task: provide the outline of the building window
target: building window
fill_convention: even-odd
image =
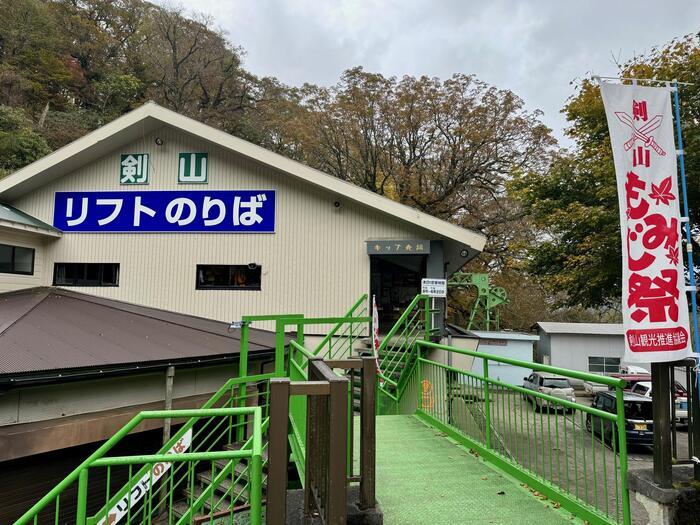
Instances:
[[[261,290],[261,266],[252,263],[247,265],[197,265],[196,289],[202,289],[252,290]]]
[[[119,280],[119,271],[120,265],[117,263],[55,263],[54,268],[54,285],[61,286],[96,286],[101,287],[118,286]]]
[[[30,275],[34,275],[34,266],[35,250],[30,248],[0,244],[0,273],[6,273]]]
[[[620,373],[620,358],[608,357],[589,357],[588,360],[589,371],[596,373]]]

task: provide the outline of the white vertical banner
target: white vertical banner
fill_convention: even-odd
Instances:
[[[676,155],[669,88],[614,84],[602,82],[600,87],[610,133],[618,190],[622,244],[622,308],[625,337],[625,360],[635,362],[663,362],[683,359],[691,354],[689,330],[689,318],[685,284],[677,178]]]
[[[378,375],[380,372],[380,363],[378,351],[380,346],[379,331],[379,324],[378,311],[376,303],[376,298],[374,294],[372,297],[372,341],[373,355],[375,359],[376,367]],[[383,380],[380,376],[380,384],[383,384]]]

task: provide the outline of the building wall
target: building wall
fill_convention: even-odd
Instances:
[[[125,301],[227,321],[247,315],[297,311],[314,316],[341,315],[369,286],[369,261],[365,241],[369,239],[433,239],[435,235],[312,186],[293,177],[273,170],[170,128],[165,127],[72,173],[50,183],[12,203],[16,207],[48,223],[53,223],[54,192],[63,191],[203,189],[202,185],[177,184],[177,158],[180,151],[209,151],[209,189],[276,189],[276,234],[189,234],[185,233],[93,234],[69,233],[47,247],[42,277],[43,284],[52,284],[53,262],[120,262],[120,286],[111,288],[85,287],[79,291]],[[195,269],[197,264],[246,264],[253,262],[262,266],[262,291],[195,290]],[[118,178],[120,153],[150,153],[150,184],[146,186],[120,186]],[[154,146],[156,135],[164,140],[164,146]],[[271,329],[271,325],[258,322],[257,327]],[[336,200],[341,202],[341,208],[333,207]]]
[[[624,340],[622,335],[563,334],[550,334],[551,346],[551,365],[559,367],[583,371],[588,371],[588,357],[617,357],[622,358],[624,353]]]
[[[36,234],[26,233],[4,228],[0,228],[0,244],[3,244],[33,248],[35,250],[34,271],[34,275],[27,275],[0,273],[0,293],[26,288],[44,285],[45,265],[45,255],[46,251],[45,242],[52,242],[46,241],[40,236]]]
[[[38,422],[88,413],[93,413],[165,400],[165,371],[156,373],[78,381],[67,383],[14,389],[0,395],[0,426]],[[229,378],[237,376],[237,366],[232,364],[223,366],[183,369],[176,369],[173,384],[173,399],[216,392]],[[249,373],[254,374],[260,372],[260,362],[251,362]]]
[[[533,362],[533,341],[511,340],[507,340],[505,345],[483,344],[487,341],[481,340],[479,346],[479,351],[481,352],[528,362]],[[511,384],[518,385],[522,385],[523,381],[523,377],[527,376],[532,372],[532,368],[525,368],[497,362],[495,361],[489,361],[489,377]],[[475,359],[472,369],[473,372],[479,375],[483,375],[483,359]]]

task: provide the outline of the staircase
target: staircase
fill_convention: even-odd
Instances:
[[[175,523],[184,518],[187,523],[191,522],[200,525],[215,525],[229,523],[232,511],[237,517],[235,523],[245,523],[245,511],[249,508],[250,496],[250,471],[247,458],[242,458],[238,460],[214,460],[209,467],[205,467],[198,471],[191,486],[183,488],[179,494],[174,494],[175,501],[172,506],[172,520],[166,513],[153,522],[157,525],[164,525],[168,523]],[[206,491],[210,486],[215,486],[209,497],[204,497],[203,505],[199,511],[191,516],[187,516],[194,503],[204,496]],[[267,485],[267,448],[262,453],[263,467],[263,473],[262,486],[264,499]],[[218,484],[214,482],[216,475],[226,468],[230,468],[233,461],[233,473]],[[241,441],[224,445],[221,449],[231,451],[241,450],[244,445]]]

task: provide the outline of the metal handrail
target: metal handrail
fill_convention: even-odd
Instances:
[[[458,348],[428,341],[418,340],[417,344],[423,347],[436,349],[502,363],[533,370],[551,373],[580,380],[593,382],[616,388],[625,388],[626,382],[622,379],[585,372],[561,368],[553,366],[509,358],[496,355]]]
[[[404,311],[394,325],[386,335],[383,340],[380,344],[378,351],[380,352],[385,350],[388,343],[395,334],[401,324],[405,321],[408,316],[416,307],[420,301],[429,299],[427,295],[418,294],[420,295],[416,295],[409,305]]]
[[[337,331],[344,323],[343,321],[340,321],[336,324],[335,324],[329,333],[323,338],[314,350],[314,354],[318,354],[326,343],[334,336]],[[364,293],[360,297],[352,306],[343,317],[353,317],[357,309],[361,304],[367,300],[368,294]]]
[[[69,486],[78,480],[77,523],[82,525],[86,520],[87,472],[90,467],[133,464],[138,463],[152,463],[161,461],[174,462],[182,455],[184,461],[191,461],[202,454],[205,459],[219,459],[220,452],[174,454],[159,454],[134,456],[104,457],[119,441],[145,420],[158,419],[190,418],[190,421],[205,417],[254,415],[253,432],[261,432],[260,416],[261,412],[260,407],[235,407],[233,408],[214,408],[144,411],[138,413],[108,440],[34,505],[16,521],[14,525],[23,525],[34,519],[45,506],[56,498]],[[175,436],[163,448],[167,450],[178,441],[187,430]],[[254,448],[248,453],[251,457],[257,453]],[[145,466],[140,474],[141,477],[149,467]]]
[[[417,407],[407,409],[450,437],[475,450],[486,460],[559,503],[563,507],[593,524],[631,523],[630,503],[627,488],[627,437],[623,389],[626,383],[620,379],[467,350],[418,339],[413,346],[418,356],[403,387],[394,395],[381,391],[398,405],[409,390],[417,396]],[[489,377],[489,361],[595,382],[613,388],[617,409],[612,413]],[[421,355],[421,349],[436,349],[483,359],[483,375],[427,359]],[[472,404],[482,412],[484,428],[475,436],[464,417],[463,410],[471,411]],[[604,424],[609,435],[614,463],[608,469],[605,456],[606,446],[603,442]],[[545,446],[548,438],[551,448],[548,471],[545,456],[538,458],[537,448]],[[553,431],[549,419],[541,419],[544,408],[554,407],[555,421]],[[572,414],[568,424],[565,416],[563,430],[558,428],[559,413],[562,409]],[[583,436],[576,439],[576,432],[583,432],[583,419],[591,437],[588,445]],[[573,461],[575,487],[569,485],[569,460]],[[534,432],[534,468],[530,454],[530,431]],[[532,412],[522,411],[523,399],[532,403]],[[567,451],[567,424],[574,447]],[[596,450],[594,433],[600,429],[601,443]],[[609,509],[608,494],[615,494],[613,506]],[[565,482],[561,478],[560,461],[564,462]],[[561,437],[565,447],[563,452],[558,449]],[[605,483],[599,492],[599,475]],[[596,454],[601,460],[596,474]],[[579,493],[579,476],[584,490]],[[427,380],[428,391],[421,388]],[[528,420],[523,433],[523,420]],[[535,414],[540,413],[539,426]],[[557,458],[555,466],[551,453]],[[552,477],[553,466],[557,477]],[[542,436],[537,435],[538,426]]]

